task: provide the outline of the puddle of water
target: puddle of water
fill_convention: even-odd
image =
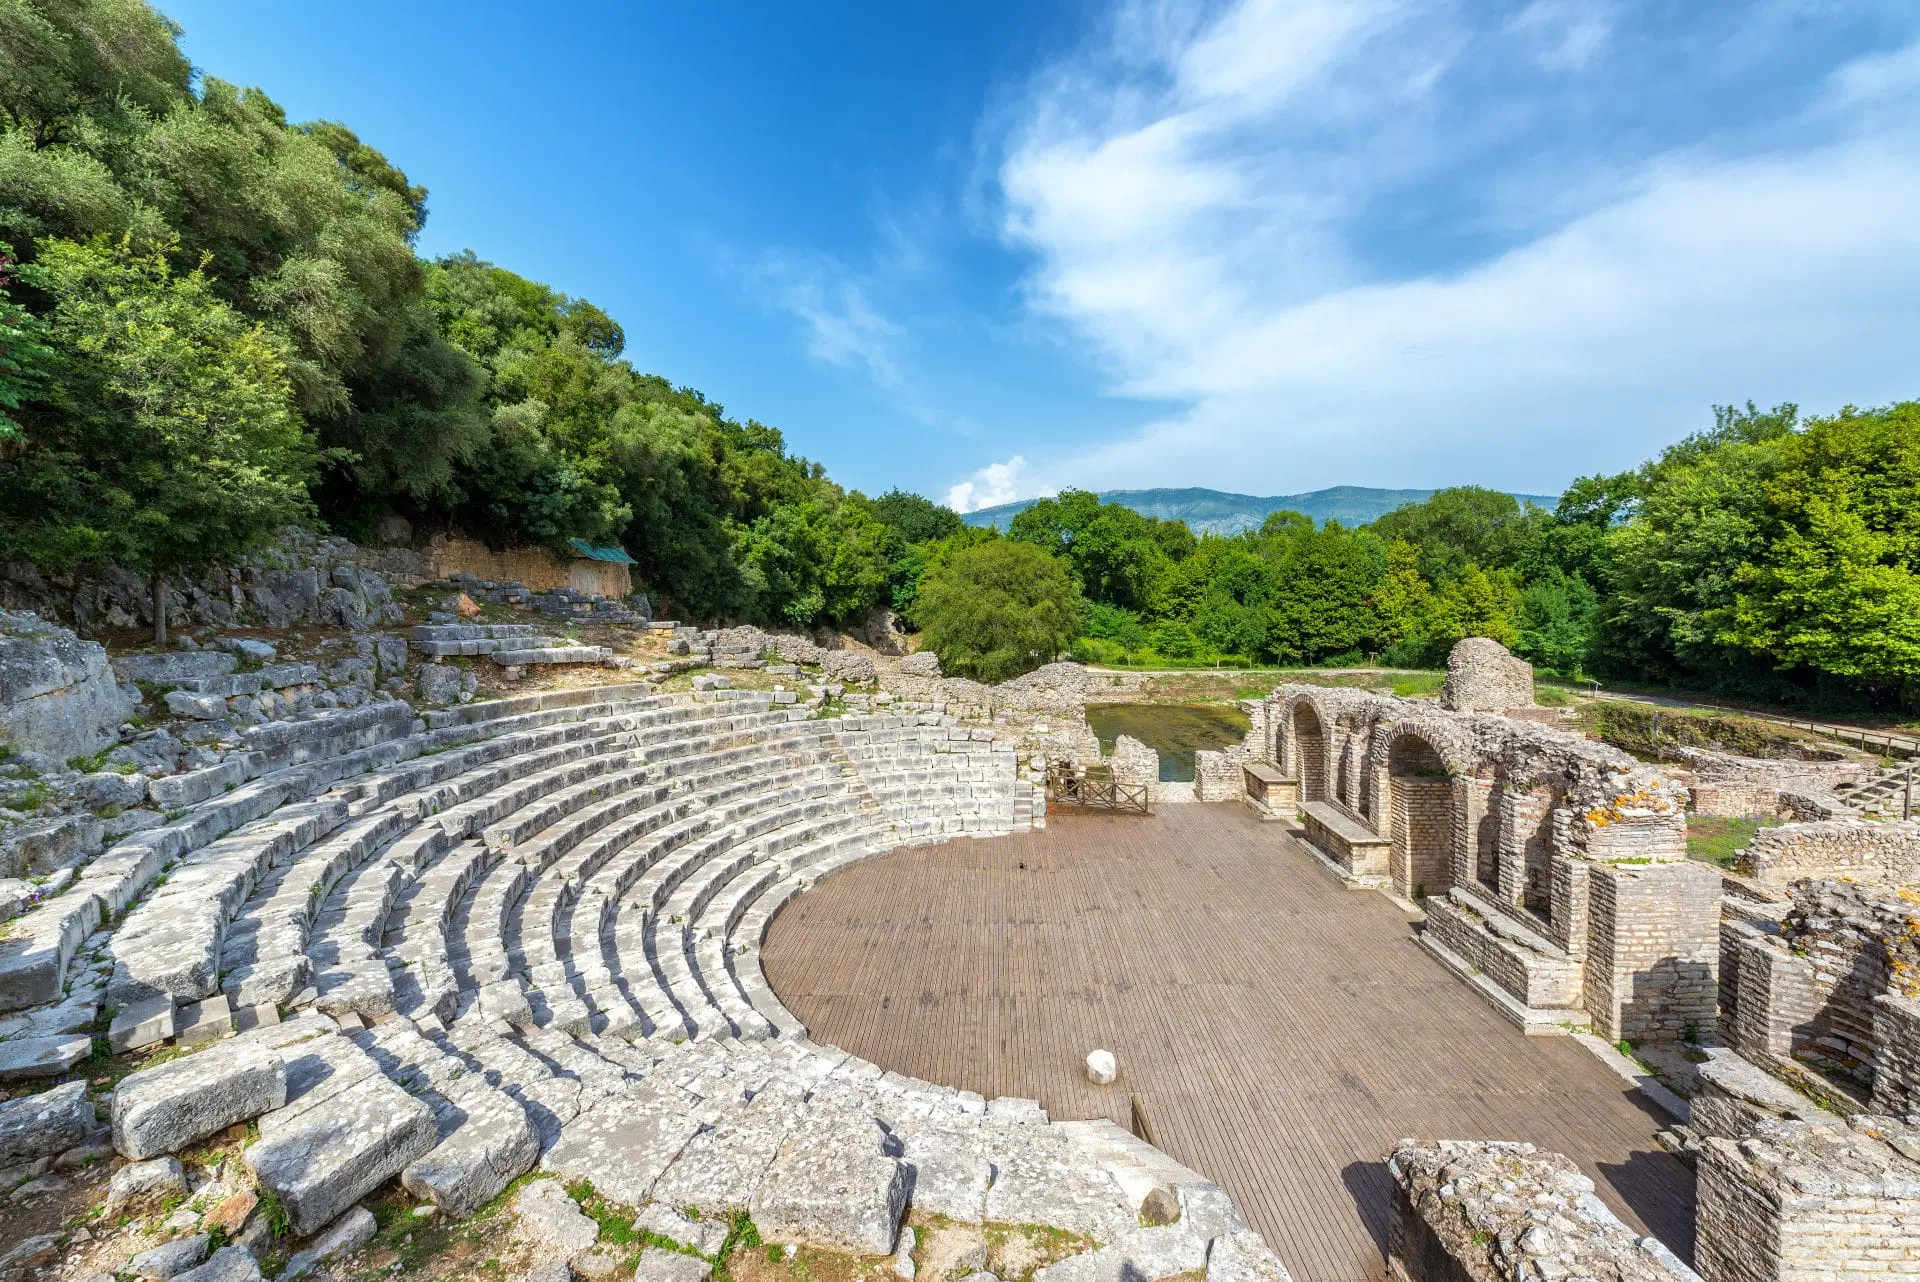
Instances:
[[[1142,704],[1098,704],[1087,707],[1086,716],[1105,754],[1110,753],[1119,734],[1131,735],[1156,751],[1159,761],[1158,778],[1163,782],[1185,782],[1194,780],[1196,750],[1220,750],[1241,742],[1251,723],[1246,715],[1236,708],[1224,705]]]

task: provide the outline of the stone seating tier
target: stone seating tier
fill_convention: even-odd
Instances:
[[[1087,1236],[1100,1246],[1084,1268],[1162,1258],[1169,1233],[1188,1262],[1260,1260],[1263,1279],[1285,1276],[1214,1186],[1120,1132],[1050,1123],[1031,1101],[996,1101],[901,1077],[813,1041],[765,982],[758,950],[777,912],[819,878],[909,841],[1003,832],[1038,816],[1010,748],[927,709],[818,721],[753,691],[666,697],[642,683],[479,703],[273,745],[280,766],[186,809],[169,836],[110,852],[82,871],[61,909],[34,908],[0,964],[17,1009],[0,1028],[79,1042],[105,1002],[128,1002],[113,1025],[121,1045],[153,1045],[190,1030],[213,1044],[125,1079],[114,1095],[115,1141],[127,1155],[175,1151],[240,1120],[258,1122],[245,1162],[303,1235],[318,1231],[389,1179],[452,1215],[471,1214],[532,1168],[594,1181],[606,1197],[721,1215],[746,1208],[766,1238],[875,1257],[893,1251],[908,1206],[958,1219],[1040,1225]],[[1177,1230],[1140,1228],[1140,1201],[1164,1184],[1190,1209]],[[19,937],[58,963],[22,968]]]

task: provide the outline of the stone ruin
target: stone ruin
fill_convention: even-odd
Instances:
[[[1532,667],[1497,642],[1484,637],[1469,637],[1455,644],[1448,656],[1446,678],[1439,696],[1439,706],[1450,711],[1507,713],[1514,710],[1531,709],[1535,706]]]
[[[1405,1140],[1387,1160],[1390,1187],[1386,1250],[1391,1270],[1412,1282],[1544,1282],[1550,1279],[1591,1279],[1595,1282],[1697,1282],[1696,1275],[1656,1239],[1635,1233],[1594,1196],[1594,1185],[1566,1158],[1522,1142],[1444,1141],[1428,1146]]]
[[[204,1267],[253,1278],[279,1207],[310,1264],[371,1232],[362,1202],[391,1181],[443,1216],[467,1216],[533,1171],[516,1204],[546,1269],[602,1275],[614,1259],[556,1181],[584,1180],[703,1265],[719,1247],[709,1228],[746,1209],[766,1241],[910,1264],[909,1209],[948,1223],[1007,1225],[1077,1243],[1079,1252],[1035,1274],[1040,1282],[1204,1272],[1210,1282],[1284,1282],[1286,1272],[1217,1187],[1110,1123],[1053,1123],[1032,1100],[992,1099],[904,1077],[814,1041],[765,982],[758,949],[772,919],[820,878],[901,845],[1038,827],[1045,812],[1008,736],[961,722],[945,704],[876,692],[868,709],[821,720],[825,699],[732,689],[718,676],[695,694],[664,694],[648,682],[591,686],[416,712],[398,701],[331,709],[251,728],[248,753],[172,779],[178,803],[162,824],[73,856],[61,881],[20,909],[0,938],[0,1078],[23,1082],[66,1074],[91,1055],[98,1020],[112,1048],[194,1051],[139,1070],[98,1093],[84,1079],[0,1102],[0,1171],[13,1183],[81,1152],[117,1154],[116,1205],[133,1207],[183,1185],[176,1154],[243,1123],[256,1135],[195,1204],[219,1203],[226,1244]],[[167,1249],[196,1264],[210,1244],[188,1228]],[[57,1253],[51,1237],[8,1252],[9,1267]]]
[[[1674,1040],[1713,1023],[1720,887],[1719,874],[1685,858],[1685,789],[1624,753],[1580,736],[1501,716],[1447,711],[1432,704],[1346,690],[1288,685],[1268,698],[1269,758],[1279,773],[1269,806],[1297,804],[1308,842],[1352,884],[1374,886],[1424,904],[1428,922],[1420,942],[1525,1029],[1589,1026],[1606,1039]]]

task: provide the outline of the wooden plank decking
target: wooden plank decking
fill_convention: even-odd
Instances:
[[[1527,1139],[1577,1159],[1616,1211],[1691,1257],[1693,1176],[1651,1138],[1666,1119],[1570,1038],[1526,1038],[1417,947],[1406,915],[1382,894],[1345,890],[1276,824],[1261,824],[1239,807],[1176,805],[1150,817],[1052,816],[1048,831],[898,851],[838,873],[799,897],[776,919],[762,954],[770,983],[815,1037],[902,1072],[984,1093],[1037,1098],[1056,1119],[1109,1116],[1126,1126],[1138,1095],[1160,1147],[1223,1184],[1301,1282],[1350,1282],[1381,1277],[1386,1195],[1383,1157],[1398,1137]],[[1080,1064],[1096,1046],[1118,1054],[1122,1077],[1111,1087],[1089,1085]]]

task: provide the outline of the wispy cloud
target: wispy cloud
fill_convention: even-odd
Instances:
[[[800,322],[806,351],[815,360],[841,368],[860,370],[885,390],[899,390],[903,380],[891,347],[904,332],[903,327],[884,315],[871,299],[866,283],[835,260],[823,255],[770,252],[762,256],[749,275],[777,305]]]
[[[1534,139],[1541,86],[1607,69],[1628,19],[1602,7],[1541,0],[1500,25],[1469,27],[1455,6],[1411,0],[1243,0],[1216,14],[1173,2],[1131,4],[1103,37],[1038,77],[999,165],[1006,239],[1032,253],[1029,306],[1082,335],[1119,393],[1172,399],[1188,406],[1126,438],[1044,461],[1029,482],[1097,486],[1209,483],[1235,488],[1294,489],[1341,481],[1440,485],[1468,480],[1545,489],[1578,472],[1623,465],[1699,422],[1710,401],[1780,398],[1820,407],[1915,394],[1910,338],[1920,318],[1920,118],[1920,55],[1890,52],[1836,66],[1769,146],[1724,144],[1709,123],[1634,156],[1618,138],[1567,137],[1568,160],[1557,137]],[[1611,177],[1578,189],[1571,208],[1562,175],[1570,167]],[[1534,81],[1483,93],[1488,68]]]

